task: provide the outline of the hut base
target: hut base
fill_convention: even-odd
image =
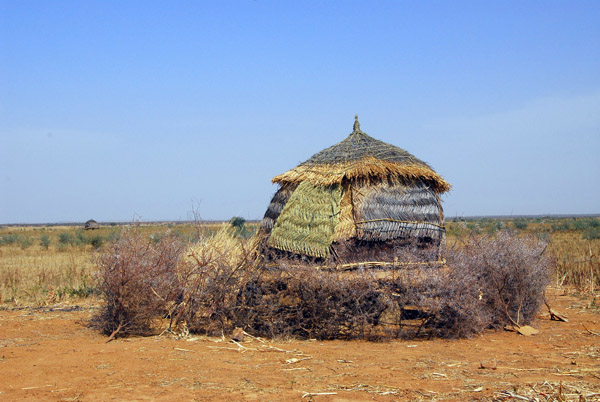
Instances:
[[[330,248],[332,255],[332,261],[338,264],[358,263],[368,261],[403,262],[425,262],[438,260],[439,250],[439,243],[427,237],[415,239],[411,238],[400,238],[384,241],[366,241],[353,238],[333,243]]]
[[[295,266],[336,269],[375,268],[382,268],[399,267],[409,265],[439,265],[445,263],[440,258],[440,244],[429,238],[421,238],[417,240],[403,238],[385,241],[363,241],[356,238],[332,243],[330,247],[331,256],[327,259],[294,253],[266,246],[262,248],[262,259],[265,265],[272,267],[285,267]]]

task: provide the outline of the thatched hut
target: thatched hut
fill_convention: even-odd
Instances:
[[[348,266],[401,264],[409,255],[411,260],[429,261],[437,260],[445,238],[444,217],[439,195],[449,190],[451,186],[427,164],[404,150],[371,137],[361,130],[356,115],[353,131],[346,139],[316,154],[296,167],[271,179],[281,186],[273,197],[261,223],[259,234],[259,250],[267,262],[280,260],[306,265]]]
[[[96,221],[92,219],[89,220],[84,223],[84,230],[93,230],[98,229],[100,228],[100,224]]]

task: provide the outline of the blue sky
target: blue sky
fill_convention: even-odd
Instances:
[[[578,213],[600,213],[600,1],[505,1],[501,2],[373,1],[87,1],[0,1],[0,223],[33,223],[95,220],[110,221],[188,219],[194,207],[204,219],[226,219],[238,215],[250,219],[261,218],[276,187],[269,180],[350,134],[355,113],[359,113],[362,129],[373,137],[403,148],[432,165],[454,188],[444,198],[445,216]]]

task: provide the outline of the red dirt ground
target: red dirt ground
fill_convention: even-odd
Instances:
[[[565,400],[600,401],[600,311],[591,300],[549,292],[552,307],[568,316],[568,323],[549,320],[548,314],[542,314],[532,325],[541,331],[538,335],[527,337],[506,331],[488,332],[470,339],[399,341],[377,343],[362,341],[261,341],[248,338],[239,346],[227,339],[192,337],[179,340],[167,337],[154,337],[119,339],[106,344],[106,337],[87,327],[86,322],[94,311],[90,307],[81,311],[39,310],[0,311],[0,400],[51,400],[74,401],[117,400],[301,400],[327,401],[392,400],[462,401],[517,400],[547,400],[548,396]]]

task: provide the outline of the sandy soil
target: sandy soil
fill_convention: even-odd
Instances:
[[[515,396],[545,400],[549,394],[558,399],[559,392],[565,400],[600,400],[600,373],[600,316],[598,308],[590,308],[591,300],[551,292],[552,307],[568,316],[569,323],[548,320],[548,316],[540,315],[533,325],[541,331],[538,335],[527,337],[506,331],[488,332],[473,339],[400,341],[377,343],[358,341],[261,341],[247,337],[239,346],[228,339],[193,337],[182,339],[159,337],[119,339],[106,344],[107,338],[88,328],[86,322],[94,311],[88,307],[75,311],[65,311],[60,308],[35,310],[0,311],[0,400],[61,400],[65,401],[124,400],[296,400],[341,401],[443,400],[454,401],[477,400],[520,400]]]

